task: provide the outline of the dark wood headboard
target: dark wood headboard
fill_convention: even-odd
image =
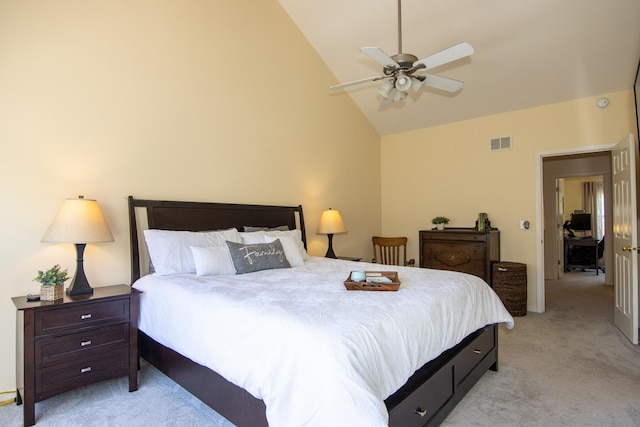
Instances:
[[[141,208],[146,211],[147,228],[152,229],[194,231],[202,231],[235,228],[242,232],[244,226],[268,227],[275,227],[285,225],[292,229],[300,229],[303,242],[306,248],[306,237],[302,206],[278,206],[198,202],[165,201],[136,199],[128,196],[131,255],[131,277],[132,283],[141,277],[141,266],[140,231],[136,213]]]

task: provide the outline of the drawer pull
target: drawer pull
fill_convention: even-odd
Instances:
[[[81,320],[91,319],[92,315],[90,314],[85,314],[81,315]]]
[[[90,366],[88,367],[83,368],[79,371],[81,371],[81,373],[86,373],[91,371],[91,367]]]
[[[420,407],[419,407],[415,410],[415,414],[420,415],[422,417],[423,417],[427,414],[427,410],[424,410]]]
[[[475,349],[472,351],[476,354],[481,354],[482,352],[481,350]]]
[[[90,340],[86,340],[88,341],[82,341],[81,343],[81,347],[87,346],[92,344],[92,341]]]

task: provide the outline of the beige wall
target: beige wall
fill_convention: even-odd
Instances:
[[[33,279],[37,271],[58,263],[75,271],[75,251],[72,245],[42,244],[40,239],[65,198],[81,195],[98,200],[114,235],[115,243],[88,246],[85,255],[86,274],[94,287],[129,281],[126,197],[274,204],[302,204],[305,210],[310,254],[325,255],[327,239],[315,234],[321,210],[331,207],[341,210],[349,233],[334,237],[334,248],[339,255],[370,256],[370,236],[380,231],[380,170],[370,166],[380,164],[380,138],[346,95],[330,95],[328,88],[336,80],[276,1],[124,1],[43,0],[36,2],[0,2],[0,173],[0,269],[3,275],[0,291],[0,390],[14,390],[15,310],[10,297],[40,291]]]
[[[584,181],[583,178],[577,178],[575,179],[564,179],[565,183],[564,190],[564,204],[565,202],[563,217],[564,221],[570,220],[572,213],[576,210],[582,210],[582,185]]]
[[[450,227],[473,227],[478,212],[487,212],[493,226],[501,230],[501,259],[506,261],[527,263],[528,281],[528,308],[533,311],[537,306],[536,214],[540,199],[536,192],[536,176],[539,166],[538,155],[542,153],[615,143],[636,130],[633,90],[604,94],[611,100],[607,109],[596,109],[594,97],[490,116],[382,137],[382,233],[388,235],[409,235],[409,256],[419,259],[418,230],[432,227],[430,221],[434,216],[443,215],[451,218]],[[490,137],[512,135],[514,147],[509,150],[489,152]],[[530,220],[530,230],[519,230],[519,220]]]

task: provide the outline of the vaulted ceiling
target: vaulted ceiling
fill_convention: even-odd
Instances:
[[[329,91],[329,85],[381,75],[383,67],[360,52],[360,47],[377,46],[390,56],[398,53],[398,27],[397,0],[278,0],[336,77],[335,81],[327,82],[327,96],[350,96],[379,133],[383,135],[590,96],[632,88],[640,58],[640,0],[546,0],[524,1],[500,0],[403,0],[402,5],[402,46],[404,52],[423,58],[463,41],[470,43],[476,52],[471,56],[433,69],[430,73],[466,82],[461,90],[453,94],[423,86],[417,94],[411,92],[406,100],[381,108],[378,89],[384,81],[370,82],[335,91]]]

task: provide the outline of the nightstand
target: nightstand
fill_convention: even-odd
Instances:
[[[35,425],[35,403],[67,391],[99,381],[129,375],[129,392],[137,390],[137,324],[140,292],[126,285],[95,287],[93,294],[70,296],[65,293],[63,300],[28,302],[26,296],[11,298],[17,309],[17,375],[17,405],[24,404],[24,426]]]
[[[358,262],[359,262],[363,259],[359,257],[353,257],[339,256],[336,258],[343,260]]]

